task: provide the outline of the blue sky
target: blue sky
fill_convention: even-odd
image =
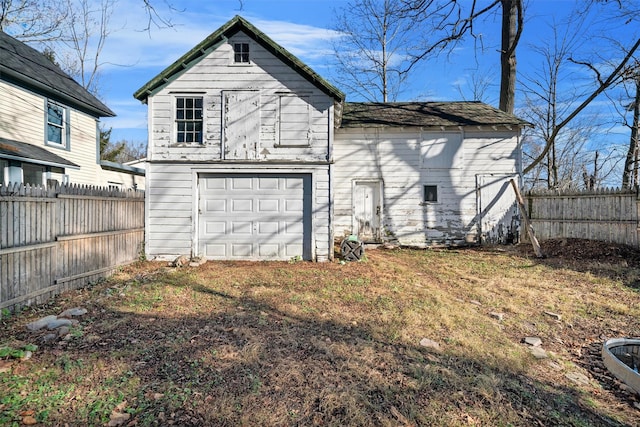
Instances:
[[[105,124],[113,128],[112,140],[147,141],[146,106],[133,98],[132,93],[235,15],[240,14],[338,87],[331,70],[332,42],[339,34],[329,29],[334,26],[334,11],[347,4],[347,0],[244,0],[242,11],[238,0],[170,0],[171,4],[181,11],[171,13],[161,0],[155,0],[159,13],[170,18],[174,27],[161,29],[152,27],[151,31],[142,31],[146,24],[147,16],[140,0],[119,0],[117,9],[112,18],[114,31],[110,35],[101,58],[104,63],[99,87],[103,99],[118,117],[103,120]],[[410,85],[400,100],[462,100],[460,88],[469,95],[469,82],[474,74],[489,76],[493,83],[485,100],[496,106],[499,81],[499,16],[478,26],[476,44],[485,47],[480,55],[471,42],[458,46],[451,55],[424,63],[414,74]],[[551,39],[549,23],[562,20],[576,3],[570,0],[529,0],[525,30],[518,52],[519,73],[534,69],[540,60],[531,53],[530,44]],[[347,93],[347,100],[354,101],[360,100]]]

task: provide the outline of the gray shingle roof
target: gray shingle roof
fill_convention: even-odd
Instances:
[[[98,117],[113,117],[115,113],[54,64],[41,53],[27,45],[0,31],[0,75],[8,76],[26,85],[39,90],[52,98]]]
[[[3,138],[0,138],[0,158],[6,158],[53,166],[63,167],[79,168],[78,165],[63,158],[43,148],[33,145]]]
[[[144,102],[149,95],[165,85],[174,77],[208,54],[211,49],[215,49],[228,38],[241,31],[247,34],[266,49],[292,68],[328,95],[340,102],[344,101],[345,95],[338,89],[329,83],[313,70],[242,17],[236,16],[213,33],[172,64],[134,93],[134,98]]]
[[[418,127],[469,126],[473,125],[480,126],[502,125],[511,126],[530,126],[530,123],[481,102],[459,101],[461,102],[408,102],[386,103],[346,103],[342,115],[341,128],[376,127]]]

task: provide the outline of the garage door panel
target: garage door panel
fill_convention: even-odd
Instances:
[[[251,235],[252,233],[252,222],[234,221],[232,222],[231,223],[231,232],[235,235]]]
[[[286,174],[282,175],[258,174],[212,174],[200,176],[200,196],[198,249],[199,254],[211,259],[288,259],[299,256],[309,260],[311,251],[311,198],[309,189],[311,184],[311,175]]]
[[[237,190],[248,189],[253,189],[253,179],[251,178],[230,178],[230,179],[232,183],[232,188]]]
[[[232,257],[237,258],[247,258],[251,257],[252,253],[252,245],[250,244],[240,244],[236,243],[231,245],[232,247],[232,254],[231,252]]]
[[[278,256],[279,250],[279,245],[277,244],[259,244],[258,247],[258,253],[261,258],[273,258]]]
[[[278,178],[265,178],[263,177],[258,179],[258,188],[261,190],[280,189],[280,179]]]
[[[261,235],[268,235],[277,236],[279,233],[279,223],[277,222],[259,222],[258,225],[258,234]]]
[[[275,199],[266,199],[268,200],[261,199],[263,200],[258,200],[258,211],[261,212],[279,212],[280,208],[280,205],[279,200]]]
[[[205,227],[205,232],[208,234],[218,235],[222,235],[226,234],[227,227],[227,223],[226,222],[214,221],[207,221]]]
[[[226,200],[214,199],[209,199],[211,200],[206,200],[205,205],[205,209],[209,212],[225,212],[226,210]]]
[[[253,208],[253,200],[246,200],[239,199],[241,200],[232,200],[232,207],[231,211],[234,212],[252,212]]]
[[[220,258],[224,258],[228,257],[226,251],[227,247],[226,245],[221,243],[219,244],[211,244],[211,243],[205,245],[205,251],[208,256],[213,257]]]

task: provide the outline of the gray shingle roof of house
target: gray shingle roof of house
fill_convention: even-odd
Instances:
[[[6,75],[28,86],[33,87],[61,102],[77,108],[98,117],[113,117],[115,113],[54,64],[41,53],[27,45],[0,31],[0,75]]]
[[[415,127],[488,126],[502,125],[511,126],[530,126],[530,123],[481,102],[474,102],[462,101],[460,102],[408,102],[386,103],[346,103],[342,115],[341,128],[378,127]]]
[[[0,138],[0,158],[7,158],[17,160],[23,160],[31,163],[42,164],[52,166],[63,167],[79,168],[78,165],[59,156],[41,147],[25,143],[3,138]]]
[[[148,95],[162,87],[186,69],[216,48],[228,38],[241,31],[247,34],[266,49],[292,68],[309,81],[328,95],[340,102],[344,100],[345,96],[341,91],[332,85],[309,67],[246,20],[240,16],[236,16],[213,33],[143,86],[134,93],[134,97],[141,101],[145,101]]]

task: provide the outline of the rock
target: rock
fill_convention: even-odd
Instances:
[[[60,326],[62,327],[58,328],[58,334],[56,334],[60,337],[64,336],[70,333],[70,328],[67,326]]]
[[[636,402],[634,402],[633,405],[636,409],[640,410],[640,403]]]
[[[540,347],[530,347],[529,352],[537,359],[544,359],[548,358],[547,352],[543,349]]]
[[[490,316],[498,320],[498,321],[502,321],[504,319],[504,315],[503,313],[493,312],[489,312]]]
[[[196,257],[190,260],[189,266],[192,267],[198,267],[206,263],[208,261],[204,258]]]
[[[185,255],[181,255],[174,260],[171,265],[178,268],[184,267],[188,265],[190,261],[188,257]]]
[[[553,318],[558,321],[562,320],[561,319],[561,315],[553,312],[545,311],[544,314]]]
[[[131,415],[127,413],[121,413],[115,412],[111,414],[109,423],[106,425],[110,427],[115,427],[120,426],[127,422],[129,419]]]
[[[582,384],[585,385],[589,384],[589,378],[585,375],[579,372],[572,372],[565,374],[565,377],[578,384]]]
[[[474,305],[480,306],[482,305],[479,301],[475,300],[471,300],[468,302]]]
[[[30,359],[33,355],[32,351],[27,350],[23,353],[25,354],[19,359],[22,361],[26,361]]]
[[[22,418],[22,423],[25,425],[33,425],[37,424],[37,420],[31,415],[29,415]]]
[[[41,329],[45,327],[51,322],[57,319],[57,316],[53,315],[50,315],[30,323],[26,325],[27,329],[31,331],[36,331]]]
[[[58,335],[54,333],[50,333],[45,335],[40,339],[45,343],[46,343],[50,342],[54,340],[58,337]]]
[[[423,347],[430,348],[428,349],[440,350],[440,346],[438,342],[431,340],[427,338],[423,338],[420,342],[419,344]]]
[[[83,308],[76,307],[76,308],[67,309],[57,316],[60,318],[64,318],[75,317],[81,316],[87,313],[87,310]]]
[[[73,325],[72,321],[73,320],[61,318],[63,319],[56,319],[51,321],[46,325],[49,330],[57,329],[63,326],[68,326],[66,327]]]
[[[533,347],[537,347],[541,346],[542,342],[542,340],[538,337],[525,337],[523,341],[527,344]]]

